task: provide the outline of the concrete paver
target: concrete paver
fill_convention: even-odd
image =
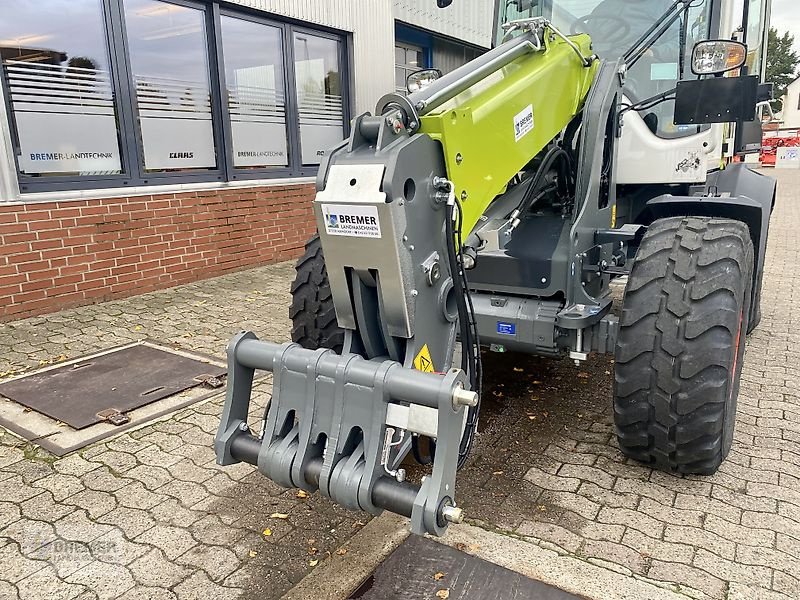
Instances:
[[[193,598],[257,596],[266,600],[279,597],[312,568],[310,563],[325,556],[358,531],[368,518],[341,510],[317,495],[303,500],[258,476],[248,464],[221,469],[214,463],[213,440],[222,403],[221,395],[209,402],[184,409],[167,418],[59,459],[0,429],[0,577],[0,597],[61,598]],[[148,338],[223,359],[228,338],[245,327],[268,339],[289,338],[288,303],[292,264],[283,263],[133,298],[69,310],[47,316],[0,324],[0,376],[10,376],[45,364]],[[268,378],[257,385],[252,413],[254,425],[260,417],[271,386]],[[289,520],[269,519],[272,513],[289,513]],[[266,528],[274,530],[271,536],[262,535]]]
[[[773,218],[764,277],[762,323],[748,339],[733,449],[718,473],[711,477],[681,477],[650,470],[623,457],[616,446],[610,405],[613,362],[609,357],[595,357],[576,371],[570,360],[548,361],[522,356],[487,356],[484,396],[490,401],[476,453],[459,477],[459,499],[473,525],[550,548],[564,555],[619,568],[632,576],[679,585],[682,593],[711,598],[800,598],[800,432],[800,315],[795,308],[800,297],[800,249],[796,241],[800,218],[800,172],[779,172],[779,197]],[[615,591],[598,597],[617,598]]]
[[[617,449],[610,415],[612,360],[598,356],[576,370],[572,363],[512,355],[487,355],[486,403],[476,450],[459,477],[459,497],[471,524],[452,531],[451,542],[469,545],[491,532],[493,541],[486,556],[564,587],[588,577],[598,584],[581,591],[595,597],[616,597],[777,598],[800,598],[800,317],[793,308],[800,299],[800,248],[795,240],[800,221],[800,173],[782,172],[779,202],[774,216],[764,284],[762,324],[748,340],[734,445],[728,460],[714,477],[679,477],[649,470],[624,458]],[[303,499],[270,483],[247,464],[221,468],[214,464],[212,442],[222,402],[219,397],[60,459],[0,431],[0,598],[277,598],[305,576],[314,564],[351,537],[369,519],[334,506],[316,495]],[[228,337],[245,327],[268,339],[288,340],[288,286],[293,270],[288,262],[150,294],[0,325],[0,375],[13,374],[48,363],[147,338],[223,358]],[[257,385],[252,416],[255,425],[271,390],[267,378]],[[287,513],[288,519],[270,519],[272,513]]]

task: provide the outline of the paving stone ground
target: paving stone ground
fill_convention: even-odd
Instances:
[[[614,577],[620,574],[678,585],[687,596],[701,598],[800,598],[800,318],[793,309],[800,299],[800,245],[796,244],[800,221],[800,173],[781,172],[780,196],[773,220],[764,287],[762,324],[748,340],[733,452],[718,474],[710,478],[669,476],[626,461],[616,447],[610,418],[611,360],[600,356],[577,368],[570,362],[511,355],[487,355],[486,403],[477,449],[459,478],[459,497],[472,523],[597,564]],[[316,495],[303,499],[272,484],[245,465],[221,468],[213,462],[212,442],[221,406],[220,398],[182,410],[168,418],[59,459],[0,430],[0,598],[277,598],[361,527],[367,518],[340,509]],[[244,327],[272,340],[287,340],[290,264],[280,264],[132,298],[0,325],[0,377],[147,337],[222,358],[228,337]],[[258,385],[252,417],[256,420],[271,389],[268,378]]]
[[[0,599],[100,598],[147,599],[222,599],[240,597],[277,598],[308,573],[313,565],[352,536],[369,519],[346,511],[317,496],[302,499],[262,478],[248,464],[222,468],[215,465],[212,444],[222,405],[221,396],[178,412],[169,418],[59,459],[0,429]],[[292,264],[284,263],[132,298],[0,325],[0,374],[7,376],[53,362],[144,339],[152,339],[223,359],[227,340],[242,328],[253,329],[266,339],[283,340],[289,338],[288,301]],[[269,378],[258,384],[251,413],[253,425],[260,419],[270,388]]]
[[[569,360],[549,361],[517,355],[488,355],[485,360],[487,407],[478,452],[459,477],[459,498],[472,523],[529,540],[633,576],[679,584],[688,595],[711,598],[800,598],[800,311],[796,310],[800,299],[800,172],[772,171],[779,179],[779,199],[772,219],[763,291],[763,322],[748,339],[732,451],[720,470],[714,477],[681,477],[650,470],[624,458],[616,447],[610,403],[613,363],[608,357],[595,357],[577,370]]]

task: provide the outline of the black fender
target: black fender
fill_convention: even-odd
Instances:
[[[750,322],[755,327],[760,317],[759,307],[770,219],[776,201],[776,180],[754,171],[742,163],[736,163],[723,170],[710,173],[705,186],[697,190],[697,195],[687,196],[675,196],[667,194],[654,198],[646,204],[652,220],[676,216],[707,216],[732,219],[742,221],[748,226],[754,246],[756,263],[754,267],[752,293],[750,308]]]

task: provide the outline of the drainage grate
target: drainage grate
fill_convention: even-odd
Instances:
[[[128,423],[125,413],[205,383],[219,380],[226,372],[223,367],[145,344],[141,344],[89,357],[84,360],[31,374],[0,384],[0,395],[76,429],[82,429],[101,422],[119,424]]]
[[[350,600],[414,600],[422,598],[447,598],[451,600],[506,600],[514,598],[533,600],[580,600],[579,597],[462,552],[438,542],[412,535],[403,542],[350,597]]]

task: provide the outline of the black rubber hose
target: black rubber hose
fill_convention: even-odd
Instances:
[[[474,442],[474,438],[480,413],[480,395],[482,388],[483,375],[479,334],[472,300],[466,270],[461,267],[459,274],[462,280],[462,285],[471,333],[471,337],[467,347],[472,358],[474,371],[470,373],[471,388],[479,394],[478,404],[468,409],[466,427],[459,446],[459,454],[457,469],[461,469],[467,461]],[[463,248],[463,211],[460,203],[456,198],[455,202],[458,210],[457,241],[459,249]],[[462,343],[462,355],[465,348]]]
[[[446,218],[446,237],[448,260],[455,290],[459,321],[462,349],[462,368],[469,376],[472,388],[480,394],[480,389],[476,387],[479,383],[478,365],[480,349],[477,347],[477,362],[475,344],[477,340],[473,334],[476,332],[471,315],[468,310],[469,292],[464,271],[458,263],[457,257],[456,242],[462,244],[461,228],[463,224],[461,206],[457,206],[459,223],[457,240],[453,222],[456,201],[452,204],[448,204]],[[457,468],[461,468],[465,462],[471,448],[478,414],[477,407],[471,407],[468,411],[466,428],[459,445],[459,456]]]
[[[461,367],[470,377],[474,376],[474,362],[470,352],[464,351],[471,339],[463,281],[460,266],[457,261],[456,238],[454,227],[454,204],[448,204],[446,216],[446,238],[448,262],[453,282],[459,321],[459,325],[462,347],[462,362]]]
[[[562,159],[565,163],[565,169],[562,173],[562,177],[570,172],[571,168],[569,154],[562,148],[557,146],[550,149],[545,155],[523,197],[514,212],[520,216],[524,215],[531,206],[536,198],[536,193],[541,185],[545,175],[550,170],[557,159]]]

